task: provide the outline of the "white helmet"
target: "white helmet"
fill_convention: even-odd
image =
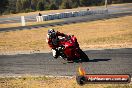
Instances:
[[[49,38],[55,38],[56,37],[56,33],[54,29],[49,29],[48,32]]]

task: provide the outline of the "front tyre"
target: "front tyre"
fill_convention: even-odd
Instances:
[[[84,61],[89,61],[89,59],[87,55],[80,49],[79,51],[81,60]]]

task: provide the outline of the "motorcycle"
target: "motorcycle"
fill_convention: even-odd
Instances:
[[[64,59],[64,60],[71,61],[89,61],[89,59],[87,55],[81,50],[77,41],[77,39],[74,35],[70,35],[66,38],[67,37],[59,37],[59,45],[60,45],[57,49],[58,53],[57,51],[57,55]]]

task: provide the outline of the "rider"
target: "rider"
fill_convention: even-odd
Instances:
[[[61,32],[56,31],[53,29],[49,29],[48,32],[46,41],[52,49],[53,57],[56,58],[58,57],[57,52],[58,52],[59,42],[60,41],[58,37],[58,36],[65,37],[69,36],[63,33],[59,33]]]

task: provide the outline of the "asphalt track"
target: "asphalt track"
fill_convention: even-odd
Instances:
[[[1,55],[0,58],[0,75],[6,76],[7,75],[20,75],[25,74],[40,75],[44,75],[63,76],[70,76],[75,75],[77,74],[77,70],[80,64],[75,62],[73,63],[64,63],[63,64],[64,60],[60,58],[56,59],[53,59],[51,53],[37,53],[35,54],[29,54],[11,55]],[[124,48],[120,49],[113,49],[95,50],[88,50],[84,52],[89,56],[90,60],[89,62],[84,62],[82,63],[82,67],[85,69],[88,74],[128,74],[132,75],[132,48]]]

